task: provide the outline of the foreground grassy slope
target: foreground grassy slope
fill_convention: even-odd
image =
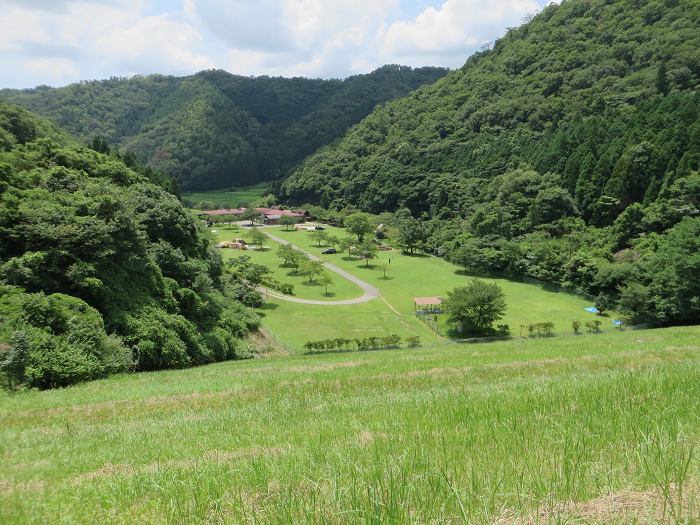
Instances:
[[[517,517],[592,515],[589,503],[560,508],[558,501],[592,502],[609,492],[624,500],[616,512],[636,512],[642,524],[647,513],[666,514],[670,522],[695,523],[698,518],[698,458],[693,452],[700,438],[700,327],[477,345],[451,345],[419,349],[318,356],[299,356],[212,365],[191,370],[120,376],[50,393],[33,392],[0,398],[0,502],[4,523],[410,523],[514,523]],[[632,523],[606,507],[586,523]]]

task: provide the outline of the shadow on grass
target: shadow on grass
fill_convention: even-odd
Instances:
[[[324,292],[322,295],[325,297],[335,297],[336,295],[336,293],[332,292]]]
[[[368,265],[363,263],[363,264],[356,266],[357,268],[367,270],[372,270],[377,268],[377,265],[371,264]]]
[[[431,256],[429,255],[424,253],[420,253],[416,252],[417,253],[413,253],[399,252],[404,256],[414,258],[428,258]]]

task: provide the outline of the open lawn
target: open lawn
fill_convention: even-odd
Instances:
[[[252,249],[244,251],[232,249],[222,249],[223,260],[244,256],[249,256],[253,262],[264,265],[272,270],[272,277],[282,282],[294,285],[294,297],[317,300],[342,300],[361,296],[363,292],[357,285],[333,273],[329,273],[333,280],[333,285],[328,287],[328,294],[325,287],[320,285],[317,276],[312,283],[306,276],[298,273],[293,267],[285,266],[276,254],[276,250],[279,244],[268,239],[262,250]],[[225,226],[212,229],[219,240],[230,240],[240,238],[248,240],[248,229],[244,227],[238,228],[227,228]]]
[[[269,190],[269,184],[265,183],[257,184],[259,185],[237,188],[233,188],[229,190],[216,190],[183,194],[183,198],[192,208],[196,207],[198,203],[205,201],[213,203],[215,207],[239,207],[249,205],[253,203]]]
[[[264,322],[278,337],[297,349],[307,340],[338,336],[353,337],[364,331],[369,335],[387,335],[394,333],[404,336],[413,334],[421,336],[424,341],[436,341],[440,339],[426,324],[416,318],[412,298],[419,296],[443,296],[454,287],[466,284],[469,278],[456,266],[440,258],[424,255],[404,256],[397,251],[381,252],[368,268],[365,261],[347,258],[347,254],[324,255],[308,233],[300,230],[291,232],[275,227],[268,230],[275,235],[291,242],[354,274],[378,288],[383,297],[367,303],[350,306],[316,307],[278,302],[278,306],[270,306]],[[521,324],[551,321],[555,323],[555,333],[560,336],[572,334],[571,324],[573,320],[584,321],[598,319],[603,321],[603,330],[613,330],[611,318],[599,317],[586,312],[584,308],[591,305],[589,301],[571,294],[549,291],[540,286],[506,279],[490,279],[499,283],[505,293],[508,306],[506,316],[501,322],[509,325],[513,335],[519,335]],[[344,230],[330,227],[327,231],[339,237],[346,235]],[[298,332],[299,323],[314,329],[310,332]],[[380,267],[385,263],[390,267],[385,279]]]
[[[661,330],[616,332],[587,336],[310,356],[301,355],[216,364],[188,370],[125,375],[55,391],[0,394],[0,506],[3,524],[50,523],[260,523],[399,523],[525,524],[530,523],[696,523],[700,520],[698,448],[700,433],[700,327],[686,327]]]

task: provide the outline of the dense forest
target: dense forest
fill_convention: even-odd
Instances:
[[[183,190],[206,190],[251,184],[284,176],[295,165],[318,148],[340,138],[348,128],[362,119],[378,104],[404,95],[445,75],[447,70],[440,68],[413,68],[400,66],[385,66],[369,74],[354,76],[344,80],[325,80],[298,78],[242,77],[218,70],[206,71],[187,77],[152,76],[84,82],[57,89],[46,87],[23,90],[0,90],[0,97],[46,117],[85,142],[100,138],[123,153],[131,153],[157,171],[163,171],[173,176]]]
[[[489,49],[471,56],[464,66],[440,80],[375,110],[337,143],[310,156],[282,186],[281,197],[295,203],[312,202],[335,210],[354,205],[372,213],[407,209],[428,231],[426,248],[476,271],[506,271],[554,283],[598,297],[601,307],[620,306],[636,322],[663,324],[700,321],[700,175],[700,93],[700,3],[692,0],[567,0],[551,5],[518,28],[511,29]]]
[[[107,155],[82,146],[51,125],[19,107],[0,103],[0,349],[0,372],[14,383],[43,388],[57,387],[130,369],[147,370],[182,367],[241,357],[249,353],[245,339],[249,331],[257,328],[259,318],[243,302],[250,304],[250,292],[235,276],[225,271],[220,255],[176,197],[162,188],[162,178],[146,168],[128,166],[116,155]]]

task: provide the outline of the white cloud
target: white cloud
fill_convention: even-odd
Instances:
[[[413,20],[396,22],[389,27],[382,38],[382,55],[386,57],[406,58],[409,62],[423,58],[438,60],[442,57],[459,57],[459,63],[449,63],[453,66],[463,63],[467,57],[466,51],[498,37],[505,27],[518,24],[523,16],[537,10],[540,6],[536,0],[505,0],[486,2],[482,0],[446,0],[439,9],[428,7]]]
[[[56,85],[82,79],[150,73],[187,74],[206,68],[218,67],[240,74],[299,75],[317,77],[341,77],[371,70],[385,63],[458,67],[484,42],[499,38],[507,26],[518,24],[523,16],[543,6],[546,0],[438,0],[420,11],[414,0],[374,0],[368,3],[352,0],[133,0],[0,0],[0,86],[24,87],[44,83]],[[408,10],[418,15],[406,18]]]

